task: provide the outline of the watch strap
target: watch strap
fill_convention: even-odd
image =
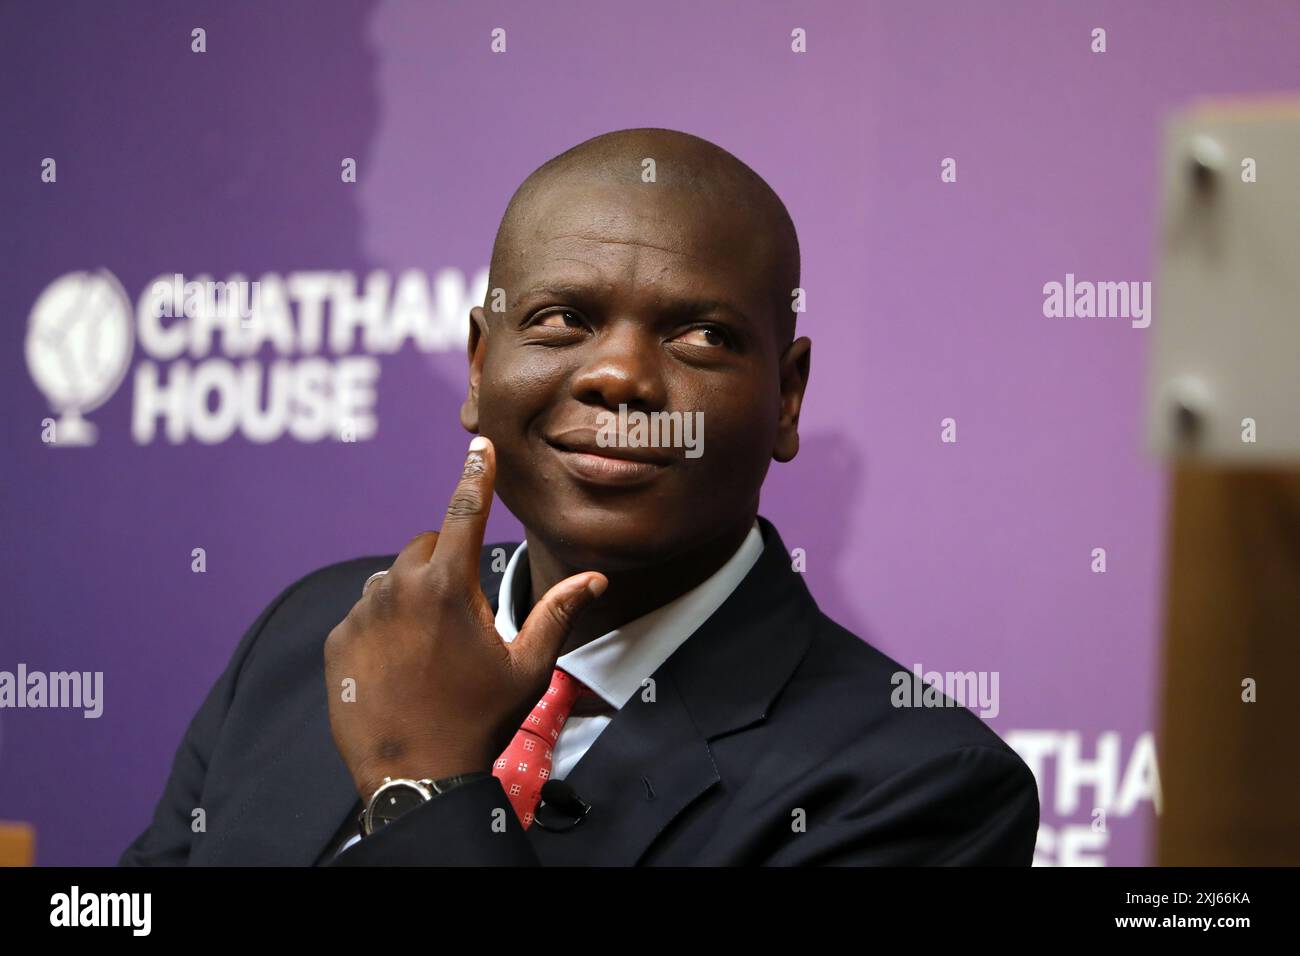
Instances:
[[[466,773],[455,775],[435,780],[425,780],[419,781],[434,790],[436,795],[440,795],[453,788],[493,775],[485,771],[475,771]]]

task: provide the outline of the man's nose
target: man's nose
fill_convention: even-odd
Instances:
[[[615,412],[620,404],[643,409],[661,409],[667,400],[662,367],[663,355],[657,339],[631,323],[617,323],[605,328],[588,349],[583,365],[572,379],[571,387],[574,398],[589,404],[600,404]]]

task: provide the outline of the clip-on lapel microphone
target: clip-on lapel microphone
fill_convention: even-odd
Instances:
[[[591,809],[591,805],[580,798],[574,789],[563,780],[551,779],[543,785],[541,793],[542,802],[535,813],[534,822],[541,828],[550,832],[564,832],[577,826]],[[548,822],[546,818],[550,816],[549,809],[564,818]]]

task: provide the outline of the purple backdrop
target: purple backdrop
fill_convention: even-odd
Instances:
[[[147,822],[184,728],[248,624],[281,588],[316,565],[391,550],[441,518],[467,438],[455,420],[465,381],[462,333],[373,353],[375,434],[362,440],[167,440],[160,417],[150,438],[133,431],[145,365],[166,378],[210,362],[214,382],[245,359],[189,342],[180,358],[151,355],[139,333],[121,386],[87,417],[99,430],[92,447],[47,447],[41,421],[56,416],[26,357],[29,318],[44,290],[65,273],[108,269],[134,306],[159,275],[272,277],[308,289],[326,273],[445,283],[432,311],[460,320],[464,288],[486,264],[496,223],[513,188],[539,162],[600,131],[666,125],[710,138],[756,168],[787,202],[800,232],[814,360],[798,461],[772,469],[762,510],[807,557],[807,580],[824,610],[910,667],[1000,674],[1000,713],[988,721],[1032,760],[1044,800],[1039,862],[1147,862],[1157,791],[1146,745],[1155,726],[1165,472],[1143,451],[1141,420],[1149,333],[1124,321],[1044,319],[1042,284],[1071,274],[1103,281],[1152,280],[1157,153],[1163,116],[1195,94],[1300,88],[1300,7],[1289,3],[663,3],[7,4],[0,12],[3,233],[3,549],[0,562],[8,620],[0,633],[0,669],[103,671],[103,715],[91,720],[75,709],[0,710],[0,817],[36,824],[39,864],[110,864]],[[489,535],[517,538],[519,526],[498,502]],[[297,342],[287,361],[339,363],[328,337],[316,360]],[[958,443],[940,442],[940,421],[957,419]],[[958,160],[958,182],[940,182],[943,158]],[[807,53],[791,52],[793,28],[807,30]],[[1107,52],[1090,52],[1095,27],[1107,30]],[[357,183],[340,181],[346,157],[357,160]],[[193,28],[206,30],[206,53],[191,51]],[[490,50],[495,27],[506,29],[506,53]],[[1091,570],[1096,547],[1107,549],[1107,573]],[[41,181],[45,158],[57,161],[56,182]],[[192,571],[193,549],[205,550],[206,572]]]

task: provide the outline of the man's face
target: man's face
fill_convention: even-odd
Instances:
[[[664,190],[653,184],[624,185],[560,177],[535,196],[516,223],[492,284],[505,290],[507,312],[474,312],[476,327],[486,318],[486,334],[471,333],[471,394],[466,413],[474,409],[477,376],[477,429],[495,443],[498,464],[496,491],[513,513],[559,557],[574,566],[614,571],[661,563],[750,523],[769,461],[790,439],[781,423],[781,344],[774,309],[774,250],[761,225],[736,203]],[[601,445],[597,434],[606,413],[617,413],[621,404],[631,413],[677,412],[702,424],[701,455],[689,458],[684,447],[622,448]]]

